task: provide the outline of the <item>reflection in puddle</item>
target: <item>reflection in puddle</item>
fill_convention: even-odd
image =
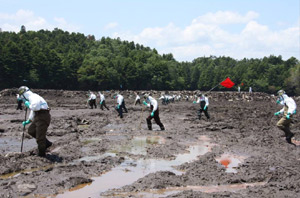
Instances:
[[[199,155],[202,155],[208,152],[208,142],[202,142],[201,144],[190,146],[187,153],[177,155],[174,160],[152,159],[143,159],[135,160],[130,158],[126,158],[124,162],[119,166],[114,168],[110,171],[98,177],[90,178],[93,180],[92,184],[85,187],[79,190],[73,191],[71,192],[69,191],[59,195],[57,197],[69,198],[94,197],[99,197],[101,193],[113,188],[119,188],[125,185],[128,185],[150,173],[153,173],[159,171],[170,171],[176,174],[181,174],[183,173],[173,168],[184,163],[189,162],[196,160]],[[142,141],[146,144],[147,138],[136,138],[137,142],[141,143],[141,147],[144,147]],[[131,151],[134,152],[144,152],[142,148],[138,151]]]
[[[184,191],[189,190],[198,191],[206,193],[225,192],[223,191],[232,192],[236,192],[240,190],[246,189],[248,187],[252,187],[265,185],[267,183],[265,182],[257,182],[255,183],[245,183],[241,184],[223,185],[200,186],[196,186],[178,187],[170,187],[166,189],[153,189],[141,192],[134,193],[130,192],[118,193],[119,194],[114,197],[129,197],[133,196],[143,198],[145,197],[150,198],[155,198],[164,197]]]
[[[147,147],[152,145],[163,144],[165,143],[165,139],[163,137],[159,136],[136,136],[138,137],[134,137],[129,144],[118,146],[120,147],[116,148],[117,152],[125,152],[136,155],[146,155],[147,153]]]
[[[91,184],[91,181],[90,183],[86,183],[80,184],[73,188],[69,189],[69,191],[72,191],[70,192],[75,191],[81,189]]]
[[[72,161],[74,162],[69,164],[76,164],[78,162],[84,161],[89,162],[98,160],[109,156],[114,157],[117,155],[113,153],[106,153],[102,155],[90,156],[86,156],[79,159]]]
[[[216,160],[226,168],[226,172],[231,173],[237,173],[237,170],[235,168],[239,166],[239,164],[243,162],[246,157],[242,156],[231,155],[227,154],[223,154],[220,158],[216,158]]]

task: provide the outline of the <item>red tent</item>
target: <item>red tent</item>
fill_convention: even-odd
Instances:
[[[235,83],[231,81],[229,77],[228,76],[225,80],[220,83],[220,85],[225,86],[223,87],[229,88],[233,87],[235,84]]]

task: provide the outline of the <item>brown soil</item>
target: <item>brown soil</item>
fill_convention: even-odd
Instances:
[[[99,176],[120,165],[128,157],[135,159],[173,159],[177,155],[185,152],[189,145],[198,141],[202,137],[208,138],[211,146],[210,151],[191,162],[179,165],[176,169],[184,171],[180,176],[170,171],[160,171],[151,173],[129,185],[102,193],[99,197],[106,196],[115,196],[123,193],[122,197],[140,197],[136,193],[152,190],[192,186],[218,186],[262,182],[264,184],[233,191],[201,192],[193,189],[183,190],[167,196],[170,197],[300,197],[300,148],[299,144],[300,134],[300,114],[294,116],[291,129],[295,134],[294,145],[286,142],[282,132],[275,126],[280,117],[273,116],[281,107],[276,104],[273,97],[265,93],[242,94],[230,92],[213,92],[209,95],[210,99],[209,111],[211,119],[207,120],[203,114],[201,120],[197,119],[198,104],[194,104],[190,101],[179,101],[165,105],[159,104],[161,120],[167,130],[161,132],[157,125],[153,122],[153,131],[147,130],[146,118],[150,113],[141,105],[133,106],[135,96],[129,91],[123,93],[129,111],[121,120],[114,109],[115,103],[111,92],[105,92],[107,104],[111,110],[89,109],[86,105],[86,92],[80,91],[46,90],[32,90],[45,98],[51,108],[52,119],[47,136],[53,143],[45,159],[36,155],[37,146],[34,140],[25,132],[23,152],[20,153],[21,140],[23,127],[21,123],[24,119],[25,111],[16,110],[16,89],[0,91],[0,197],[53,197],[79,185],[92,182],[92,177]],[[135,136],[161,136],[164,141],[160,144],[149,144],[144,155],[118,151],[115,156],[103,155],[129,143]],[[236,169],[236,173],[226,172],[225,166],[229,166],[230,159],[223,165],[216,160],[225,154],[242,158],[241,162]],[[83,157],[96,155],[103,156],[91,161],[77,161]],[[300,98],[295,96],[296,104],[300,107]],[[161,93],[155,92],[154,96],[158,98]]]

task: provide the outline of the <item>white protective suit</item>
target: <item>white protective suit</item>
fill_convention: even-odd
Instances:
[[[296,114],[296,109],[297,107],[295,101],[290,97],[289,97],[285,94],[284,94],[279,98],[281,99],[280,104],[283,104],[287,106],[288,108],[288,112],[286,113],[291,114]],[[283,112],[284,114],[284,106],[279,112],[282,114]]]
[[[157,110],[158,106],[157,100],[150,96],[148,96],[146,100],[147,103],[150,103],[146,105],[148,106],[146,107],[150,107],[152,104],[153,108],[152,112],[155,112]]]
[[[94,93],[90,93],[89,99],[88,100],[96,99],[96,95]]]
[[[139,100],[140,98],[139,94],[138,96],[137,94],[135,101]]]
[[[105,100],[105,96],[103,94],[102,95],[100,91],[99,93],[100,99],[100,103],[101,103]]]
[[[117,97],[117,104],[121,106],[122,102],[123,102],[124,98],[122,95],[118,94]]]
[[[49,108],[47,103],[42,97],[37,94],[34,93],[29,90],[27,91],[21,95],[21,98],[25,98],[24,99],[29,101],[30,104],[29,109],[31,110],[29,116],[29,120],[33,121],[33,120],[35,113],[34,113],[35,111],[44,110],[48,110]]]
[[[209,106],[209,102],[208,98],[204,96],[200,96],[197,101],[196,103],[200,103],[201,101],[205,101],[205,105],[208,107]]]

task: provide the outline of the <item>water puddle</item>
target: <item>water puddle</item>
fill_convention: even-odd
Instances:
[[[137,160],[126,157],[124,162],[119,166],[112,169],[112,170],[97,177],[93,177],[90,179],[94,180],[91,184],[84,187],[78,190],[72,191],[68,191],[62,194],[57,195],[57,198],[72,198],[91,197],[89,198],[99,197],[101,193],[113,188],[119,188],[123,186],[128,185],[145,176],[151,173],[159,171],[170,171],[176,174],[182,174],[182,172],[175,169],[175,167],[187,162],[191,162],[197,159],[198,155],[203,155],[209,151],[209,142],[204,141],[200,141],[195,145],[189,147],[186,153],[178,154],[174,160],[154,159],[139,159]],[[135,137],[132,141],[133,145],[135,145],[132,150],[132,147],[128,148],[131,153],[142,154],[146,152],[144,149],[147,145],[151,144],[155,144],[164,143],[164,139],[160,137],[153,136],[149,137]],[[80,159],[85,161],[86,159]]]
[[[161,144],[164,144],[166,140],[163,137],[159,136],[135,136],[137,137],[133,137],[133,138],[129,144],[123,145],[116,147],[114,152],[126,152],[135,155],[146,155],[147,153],[147,147]]]
[[[77,162],[84,161],[88,162],[98,160],[105,157],[110,156],[115,157],[117,152],[118,153],[123,152],[129,153],[135,155],[146,155],[147,153],[147,146],[150,145],[163,144],[165,143],[165,139],[163,137],[159,136],[136,136],[131,140],[129,144],[123,145],[121,145],[110,151],[109,152],[102,155],[88,156],[86,156],[76,160],[74,160],[72,164],[76,164]],[[101,140],[101,138],[90,138],[86,139],[83,139],[82,141],[84,145],[89,144],[89,143]],[[81,150],[84,151],[89,149],[86,147],[82,147]]]
[[[102,128],[106,131],[107,135],[116,135],[125,132],[123,131],[127,131],[123,129],[126,128],[128,128],[123,124],[109,124],[105,126]]]
[[[0,175],[0,179],[8,179],[14,177],[16,177],[23,173],[31,173],[37,171],[43,171],[54,167],[54,164],[50,165],[47,165],[49,166],[35,168],[22,170],[6,174],[2,175]]]
[[[13,152],[20,152],[21,146],[21,138],[9,137],[3,137],[3,135],[0,139],[0,150],[4,151],[3,152],[2,154],[5,154]],[[23,152],[28,151],[36,147],[37,145],[35,139],[30,139],[24,138],[23,145]]]
[[[102,159],[109,156],[114,157],[117,155],[114,153],[106,153],[102,155],[90,156],[86,156],[79,159],[75,160],[71,163],[69,164],[75,164],[79,162],[85,161],[86,162],[96,161],[97,160]]]
[[[88,145],[86,144],[97,142],[102,140],[102,138],[92,137],[94,138],[85,138],[81,139],[81,141],[83,145]]]
[[[114,194],[114,197],[129,197],[133,196],[143,198],[156,198],[170,196],[170,195],[179,193],[183,191],[190,190],[208,193],[225,192],[223,191],[232,192],[236,192],[240,190],[243,190],[249,187],[261,186],[266,184],[266,182],[257,182],[255,183],[245,183],[239,184],[225,185],[221,185],[201,186],[196,186],[176,187],[170,187],[166,189],[151,189],[146,191],[140,192],[134,193],[136,192],[126,192],[122,193]]]
[[[226,171],[224,172],[231,173],[237,173],[236,167],[238,167],[240,163],[242,163],[246,157],[242,156],[233,155],[229,154],[224,154],[220,157],[215,159],[217,160],[217,162],[223,165],[226,169]]]

